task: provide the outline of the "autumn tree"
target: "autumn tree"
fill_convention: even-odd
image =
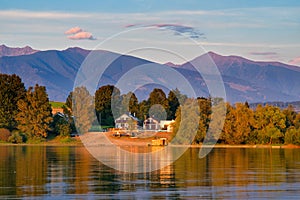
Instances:
[[[18,112],[18,109],[17,104],[19,100],[23,100],[25,97],[25,93],[26,91],[23,83],[22,82],[20,77],[14,74],[12,75],[0,74],[0,124],[0,128],[6,128],[10,130],[11,131],[17,127],[16,116]]]
[[[235,106],[235,121],[233,121],[235,128],[235,132],[233,132],[234,143],[237,144],[243,144],[247,143],[249,137],[251,133],[253,125],[254,125],[254,114],[252,110],[247,106],[247,104],[240,103],[236,103]]]
[[[17,104],[19,112],[16,117],[18,124],[18,129],[26,134],[30,138],[38,138],[47,137],[47,133],[50,129],[50,124],[53,120],[51,110],[51,106],[49,102],[48,96],[46,92],[46,88],[43,86],[35,85],[35,87],[29,87],[27,91],[24,99],[19,100]]]
[[[227,108],[225,109],[227,110],[226,117],[224,124],[223,130],[221,135],[220,140],[221,141],[228,144],[235,144],[235,140],[233,137],[233,135],[236,131],[236,127],[234,123],[236,121],[235,108],[228,103],[226,105]]]
[[[257,133],[253,131],[255,125],[254,114],[253,110],[249,108],[249,106],[246,101],[246,103],[245,104],[241,103],[236,103],[235,106],[231,106],[228,102],[227,105],[227,112],[222,134],[220,138],[221,141],[228,144],[242,144],[251,143],[255,144],[257,141],[256,134]]]

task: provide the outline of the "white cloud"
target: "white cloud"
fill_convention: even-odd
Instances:
[[[67,38],[74,40],[81,40],[83,39],[96,40],[90,32],[85,31],[81,28],[77,26],[75,27],[73,27],[66,31],[65,32],[66,35],[68,35]]]
[[[85,39],[94,40],[97,38],[94,38],[92,34],[89,32],[81,31],[83,32],[79,32],[73,35],[69,35],[68,38],[74,40],[80,40]]]
[[[3,18],[29,18],[48,19],[60,19],[69,18],[73,18],[78,16],[78,14],[72,13],[48,11],[44,12],[40,12],[23,10],[0,10],[0,17]],[[88,15],[84,14],[82,14],[82,17],[88,17]]]
[[[65,31],[65,34],[69,35],[70,34],[74,34],[84,31],[79,27],[75,27],[71,28],[69,30]]]

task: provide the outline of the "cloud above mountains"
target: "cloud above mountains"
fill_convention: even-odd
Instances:
[[[153,24],[149,25],[137,24],[128,24],[130,25],[126,25],[125,28],[130,28],[147,27],[145,28],[151,27],[155,27],[164,30],[170,30],[174,32],[174,35],[183,35],[189,37],[193,39],[205,38],[204,35],[205,34],[201,32],[197,29],[193,27],[184,25],[176,24]]]
[[[294,65],[300,66],[300,57],[297,57],[289,61],[289,64]]]
[[[79,27],[75,27],[71,28],[69,30],[65,31],[66,36],[67,35],[71,34],[75,34],[79,32],[80,32],[84,31]]]
[[[65,35],[69,35],[67,37],[68,39],[77,40],[85,40],[83,39],[92,40],[96,40],[95,36],[94,38],[92,34],[92,33],[85,31],[81,28],[77,26],[78,27],[73,27],[66,31],[65,30]]]

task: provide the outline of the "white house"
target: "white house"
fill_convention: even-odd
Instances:
[[[143,129],[148,130],[159,130],[160,128],[160,126],[159,121],[151,117],[147,118],[143,123]]]
[[[122,115],[115,120],[115,128],[123,129],[127,130],[128,129],[133,129],[133,130],[137,129],[138,124],[139,120],[139,119],[129,113],[126,113]]]

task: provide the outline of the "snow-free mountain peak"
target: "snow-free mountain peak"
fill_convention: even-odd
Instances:
[[[30,46],[26,46],[21,48],[17,47],[16,48],[14,47],[9,47],[3,44],[1,45],[0,46],[0,57],[7,56],[14,56],[27,55],[35,53],[39,51],[39,50],[32,49]]]

